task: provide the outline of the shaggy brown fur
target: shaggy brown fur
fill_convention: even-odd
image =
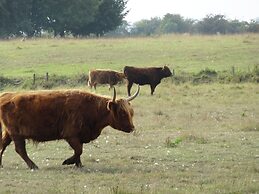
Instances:
[[[42,142],[63,139],[67,141],[74,150],[74,155],[63,162],[65,165],[74,164],[79,167],[81,166],[80,156],[82,153],[82,147],[83,143],[87,143],[97,138],[104,127],[108,126],[128,133],[133,131],[134,127],[132,119],[133,115],[133,110],[128,101],[124,99],[112,100],[110,98],[96,95],[82,91],[41,91],[38,92],[5,93],[0,96],[0,122],[2,129],[2,137],[0,141],[1,148],[0,153],[0,165],[2,165],[2,155],[7,146],[14,141],[16,151],[24,160],[30,169],[36,169],[38,168],[28,156],[25,147],[25,139],[30,139],[36,142]],[[114,88],[115,96],[116,92]]]
[[[106,70],[96,69],[98,70],[89,71],[89,77],[88,86],[93,87],[96,89],[97,84],[109,84],[109,88],[111,88],[119,82],[122,82],[125,77],[123,73],[111,70]]]

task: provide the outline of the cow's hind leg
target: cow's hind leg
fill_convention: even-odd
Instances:
[[[2,167],[2,156],[6,148],[11,142],[12,141],[8,133],[4,132],[3,132],[2,136],[3,134],[2,141],[2,147],[0,153],[0,167]]]
[[[80,156],[82,153],[83,144],[82,144],[78,138],[74,138],[72,139],[68,139],[67,141],[74,151],[74,155],[71,157],[65,160],[62,164],[63,165],[67,165],[74,164],[78,167],[82,167],[82,165],[81,161]]]
[[[93,84],[95,91],[96,89],[97,83],[95,83]]]
[[[90,80],[88,81],[88,85],[91,89],[92,88],[92,84]]]
[[[133,84],[133,82],[129,82],[128,80],[127,87],[128,96],[132,96],[131,95],[130,91]]]
[[[38,169],[38,166],[28,157],[25,146],[25,142],[24,138],[18,137],[13,137],[13,140],[15,145],[15,149],[17,153],[21,156],[26,163],[30,169]]]

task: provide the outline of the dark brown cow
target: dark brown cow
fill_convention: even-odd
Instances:
[[[137,92],[132,96],[126,99],[120,99],[116,100],[116,91],[114,87],[114,95],[112,99],[82,91],[46,91],[34,92],[12,93],[4,94],[0,96],[0,128],[2,125],[2,138],[0,138],[0,166],[2,166],[2,155],[8,145],[13,141],[14,143],[16,152],[20,155],[27,164],[30,169],[38,169],[37,165],[28,157],[25,146],[25,139],[30,139],[36,142],[42,142],[63,139],[67,141],[74,151],[74,155],[63,162],[63,165],[75,164],[78,168],[82,166],[80,158],[82,151],[83,143],[87,143],[97,138],[105,126],[110,126],[115,129],[129,133],[133,131],[134,127],[132,119],[133,115],[133,110],[129,102],[135,98],[139,92],[139,86]]]
[[[152,96],[154,92],[156,87],[161,81],[161,79],[172,76],[172,74],[170,70],[167,66],[162,67],[158,67],[140,68],[128,66],[125,66],[124,69],[124,74],[126,77],[128,81],[127,86],[128,95],[130,96],[130,91],[133,84],[134,83],[141,85],[144,85],[149,84],[151,89],[151,94]]]
[[[96,85],[99,84],[109,84],[109,88],[111,88],[119,82],[122,82],[125,77],[123,73],[111,70],[106,70],[96,69],[98,70],[89,71],[89,77],[88,86],[93,87],[96,89]]]

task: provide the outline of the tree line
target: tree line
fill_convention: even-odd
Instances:
[[[120,35],[124,36],[133,35],[141,35],[146,36],[159,34],[180,33],[203,34],[230,34],[245,33],[249,32],[254,33],[259,33],[259,18],[256,20],[252,20],[249,22],[246,21],[232,20],[227,19],[225,15],[216,15],[210,14],[205,17],[201,20],[187,19],[178,14],[173,14],[167,13],[163,18],[155,17],[148,20],[144,19],[134,23],[131,26],[128,22],[124,21],[123,24],[114,31],[109,34],[112,35]]]
[[[0,0],[0,38],[6,38],[12,36],[16,37],[23,36],[33,37],[34,36],[41,36],[44,32],[51,33],[55,36],[60,36],[62,37],[68,34],[75,36],[86,36],[92,34],[100,37],[109,31],[117,29],[115,28],[121,25],[123,20],[127,13],[126,7],[127,1],[125,0],[47,0]]]
[[[185,18],[178,14],[166,14],[163,18],[155,17],[148,20],[144,19],[134,23],[132,25],[123,19],[129,11],[126,8],[127,0],[51,0],[0,0],[0,38],[4,38],[25,36],[29,37],[42,36],[43,32],[53,36],[59,36],[63,37],[67,35],[76,37],[93,35],[98,36],[108,35],[119,36],[146,36],[159,34],[180,33],[205,34],[228,34],[252,32],[259,33],[259,19],[248,22],[247,21],[231,20],[227,19],[225,15],[208,15],[201,20]]]

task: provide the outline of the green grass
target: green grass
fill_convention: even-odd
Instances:
[[[171,35],[158,37],[140,38],[108,39],[37,39],[27,40],[22,42],[18,40],[4,41],[0,41],[0,74],[4,76],[19,77],[24,76],[31,77],[33,73],[42,75],[46,73],[62,75],[73,75],[84,72],[87,73],[89,69],[102,68],[108,68],[120,70],[126,65],[145,66],[157,66],[167,64],[177,72],[182,71],[196,73],[205,68],[213,69],[217,71],[230,71],[232,66],[236,67],[238,71],[246,71],[259,64],[259,60],[257,56],[259,52],[259,35],[249,34],[244,35],[224,36],[199,36],[177,35]]]
[[[77,169],[71,166],[62,166],[62,161],[74,153],[64,141],[54,141],[35,145],[31,142],[27,142],[27,150],[31,158],[39,167],[39,171],[30,171],[15,151],[12,143],[3,155],[3,167],[0,171],[0,193],[106,193],[113,194],[162,193],[259,193],[259,152],[259,85],[255,83],[223,84],[218,83],[193,85],[188,83],[175,85],[170,78],[166,78],[156,89],[154,96],[150,96],[150,86],[141,86],[140,96],[132,102],[134,109],[134,123],[137,129],[133,134],[126,134],[107,127],[96,141],[84,145],[84,150],[82,157],[83,169]],[[179,71],[185,71],[189,73],[198,73],[202,70],[207,68],[218,71],[230,70],[233,65],[242,70],[247,70],[249,66],[258,64],[259,35],[215,36],[185,36],[172,35],[160,37],[115,39],[92,39],[88,40],[60,39],[28,40],[24,42],[14,41],[0,41],[0,74],[5,77],[31,77],[33,72],[43,76],[47,70],[51,74],[68,77],[80,75],[92,68],[108,68],[120,70],[125,65],[149,66],[167,64]],[[106,95],[112,95],[107,86],[97,87],[97,91],[91,90],[84,85],[60,85],[59,88],[79,88],[96,93]],[[118,97],[125,97],[127,88],[123,85],[116,86]],[[17,90],[17,87],[4,87],[4,91]],[[27,86],[18,90],[28,90]]]
[[[132,102],[135,112],[134,121],[137,131],[132,134],[126,134],[109,128],[105,129],[97,140],[84,146],[84,151],[82,155],[83,169],[78,169],[61,165],[64,159],[70,156],[73,152],[65,142],[61,141],[33,145],[30,141],[27,145],[29,155],[41,169],[37,171],[30,171],[20,157],[15,153],[13,145],[8,148],[3,157],[4,168],[0,170],[0,193],[35,193],[36,189],[38,193],[181,193],[257,193],[259,189],[258,183],[259,179],[258,155],[259,137],[258,129],[259,101],[259,84],[228,84],[224,85],[218,84],[192,86],[194,85],[175,85],[165,81],[158,86],[154,96],[150,96],[148,86],[141,87],[140,96]],[[113,93],[106,87],[99,87],[97,93],[108,95]],[[123,85],[117,88],[119,97],[124,97],[127,89]],[[168,146],[169,141],[173,144]]]

